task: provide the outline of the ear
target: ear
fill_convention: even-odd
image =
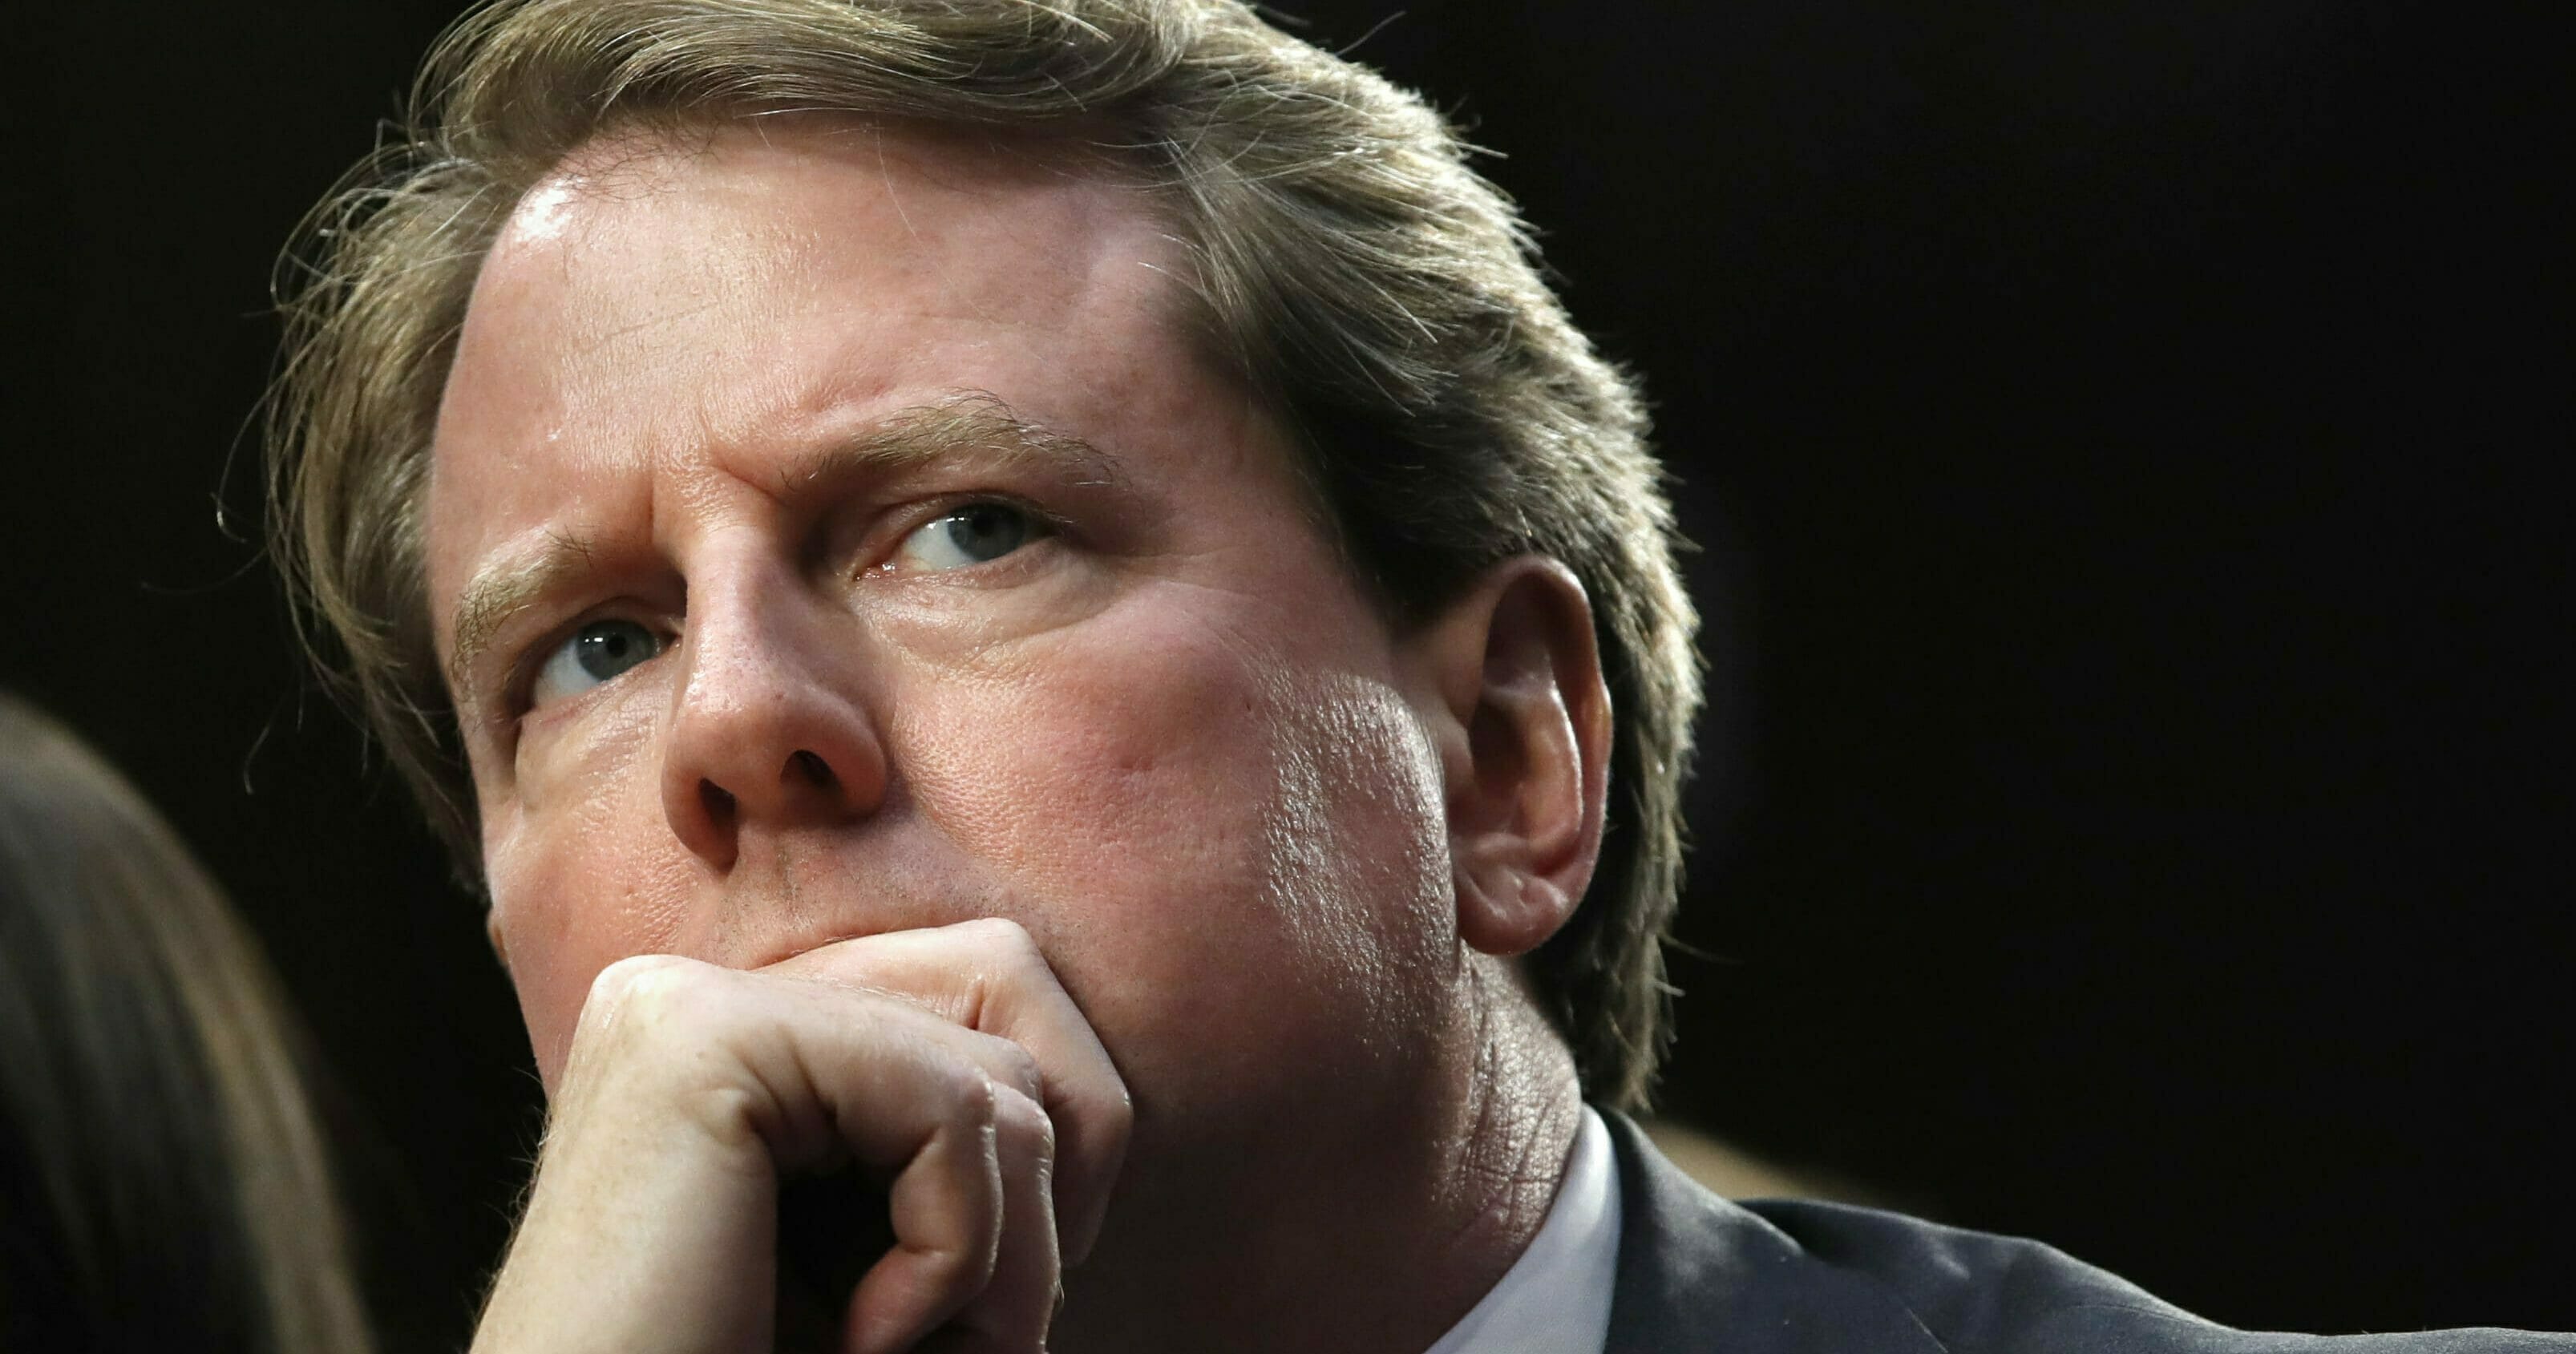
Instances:
[[[497,911],[487,900],[485,929],[488,941],[505,974],[509,971],[509,958],[506,940],[499,924]]]
[[[1460,936],[1478,951],[1506,957],[1533,950],[1559,929],[1580,901],[1596,866],[1604,821],[1612,719],[1586,592],[1570,570],[1550,558],[1526,555],[1496,565],[1415,637],[1435,697],[1426,713],[1441,764]]]

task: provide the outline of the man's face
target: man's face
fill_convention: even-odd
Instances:
[[[554,1085],[591,978],[618,957],[660,951],[755,968],[839,938],[1001,915],[1029,930],[1120,1066],[1139,1103],[1138,1143],[1297,1119],[1321,1086],[1361,1099],[1397,1074],[1459,962],[1438,770],[1418,714],[1436,698],[1319,531],[1281,430],[1183,336],[1176,246],[1138,197],[1039,153],[844,124],[798,123],[691,143],[594,146],[526,198],[482,270],[439,415],[427,520],[430,598],[468,732],[494,913],[543,1075]]]

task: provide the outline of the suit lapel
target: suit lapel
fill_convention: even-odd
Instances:
[[[1639,1128],[1621,1115],[1605,1111],[1619,1163],[1622,1215],[1617,1276],[1605,1354],[1943,1354],[1943,1349],[1884,1284],[1817,1260],[1771,1224],[1700,1187],[1658,1153]]]

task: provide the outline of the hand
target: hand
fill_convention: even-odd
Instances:
[[[933,1340],[940,1350],[1039,1351],[1052,1314],[1061,1264],[1078,1263],[1096,1238],[1131,1125],[1127,1092],[1102,1047],[1023,930],[1008,921],[987,920],[827,944],[760,972],[736,972],[672,956],[641,956],[610,965],[592,985],[561,1080],[529,1205],[477,1332],[475,1351],[770,1351],[776,1330],[777,1228],[780,1180],[853,1166],[884,1182],[893,1246],[861,1277],[842,1317],[839,1347],[854,1354],[889,1354]]]

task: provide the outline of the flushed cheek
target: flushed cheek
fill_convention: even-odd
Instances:
[[[1143,1094],[1174,1094],[1304,1061],[1323,1066],[1384,1045],[1436,971],[1444,932],[1435,894],[1447,877],[1436,779],[1426,779],[1427,749],[1406,708],[1382,682],[1330,669],[1232,629],[1185,622],[1139,624],[1131,614],[1110,643],[1061,650],[1042,679],[987,687],[932,713],[913,705],[902,741],[947,751],[909,758],[921,804],[956,842],[1010,874],[1020,896],[1049,900],[1045,917],[1025,919]]]

